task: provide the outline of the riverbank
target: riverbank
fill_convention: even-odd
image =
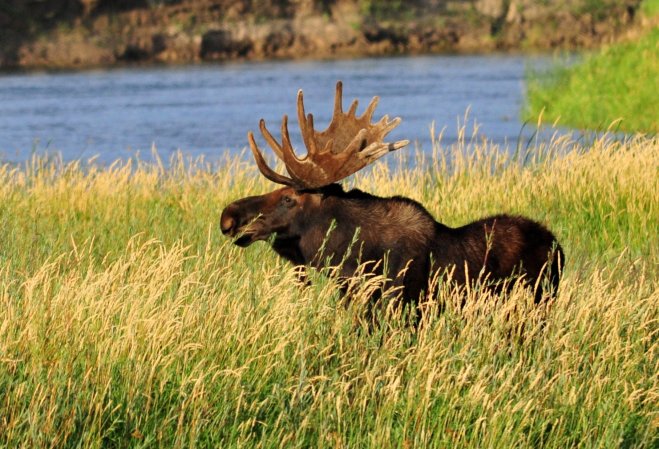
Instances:
[[[309,0],[296,2],[207,0],[114,2],[100,0],[52,0],[39,3],[42,10],[34,11],[16,0],[0,10],[0,25],[4,29],[0,47],[0,68],[82,68],[140,63],[183,63],[205,61],[324,58],[452,52],[480,53],[498,50],[532,50],[592,48],[616,39],[618,35],[633,26],[640,0],[617,2],[612,0],[564,2],[557,0],[538,2],[533,0],[397,1],[374,2],[362,0]]]

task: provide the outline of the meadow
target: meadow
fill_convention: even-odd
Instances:
[[[471,289],[465,309],[458,307],[461,298],[443,284],[426,307],[444,306],[444,313],[432,313],[417,332],[395,311],[383,309],[379,326],[369,331],[361,323],[363,302],[343,303],[331,278],[313,272],[310,287],[297,284],[294,268],[277,258],[263,241],[241,250],[220,234],[218,222],[222,207],[237,198],[274,189],[247,159],[228,158],[217,164],[178,156],[169,163],[126,161],[103,167],[82,161],[63,163],[56,158],[36,157],[23,165],[0,165],[0,447],[15,448],[203,448],[274,447],[391,448],[657,448],[659,439],[659,138],[638,136],[619,143],[606,136],[585,144],[562,136],[511,154],[466,134],[460,144],[447,148],[436,140],[430,153],[403,153],[389,165],[382,163],[346,183],[380,195],[403,194],[422,202],[437,219],[453,227],[495,212],[521,213],[549,225],[565,248],[567,262],[557,300],[548,307],[534,307],[531,296],[520,288],[501,298]],[[355,279],[358,291],[379,288],[380,279]]]
[[[527,88],[527,104],[524,115],[533,121],[539,116],[549,123],[556,122],[577,128],[600,130],[610,128],[621,131],[655,133],[659,132],[659,27],[655,25],[637,39],[609,46],[598,52],[584,56],[582,60],[575,64],[557,62],[552,69],[544,73],[529,73]],[[659,1],[645,2],[647,14],[659,15]]]

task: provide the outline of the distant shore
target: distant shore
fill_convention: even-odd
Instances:
[[[308,1],[295,2],[206,0],[113,2],[98,0],[63,1],[53,0],[42,2],[43,11],[35,13],[16,0],[13,7],[0,9],[0,28],[4,28],[0,46],[0,69],[78,69],[133,64],[282,59],[322,59],[403,54],[454,53],[482,53],[496,51],[540,51],[554,49],[570,50],[596,47],[612,41],[635,25],[635,13],[638,1],[596,10],[588,9],[589,2],[568,7],[557,1],[541,2],[530,0],[471,0],[455,1],[367,2],[362,0]],[[73,4],[69,9],[60,7],[62,3]],[[120,7],[123,2],[132,5]]]

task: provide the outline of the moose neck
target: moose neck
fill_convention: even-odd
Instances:
[[[424,245],[424,241],[433,231],[438,224],[424,208],[414,201],[400,197],[382,198],[357,190],[345,192],[336,184],[329,190],[321,192],[322,198],[301,215],[298,221],[299,232],[292,238],[276,238],[273,243],[273,249],[280,255],[295,264],[322,267],[326,265],[335,266],[345,262],[352,265],[361,261],[381,259],[389,249],[397,246],[397,242],[404,240]],[[354,256],[349,262],[345,257],[349,250]]]
[[[315,196],[314,200],[308,202],[304,210],[296,220],[294,224],[296,231],[291,237],[282,237],[276,236],[272,246],[278,254],[296,265],[313,265],[318,267],[325,264],[319,262],[331,253],[344,255],[350,243],[349,239],[353,237],[357,228],[363,226],[359,220],[360,214],[352,214],[360,206],[344,197],[344,193],[340,186],[334,185],[322,191],[311,191],[307,194]],[[321,247],[326,249],[321,255]],[[346,219],[352,215],[352,220]],[[350,235],[348,239],[343,237]]]

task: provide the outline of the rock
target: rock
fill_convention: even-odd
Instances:
[[[168,36],[162,33],[157,33],[151,36],[152,42],[152,54],[157,55],[165,51],[168,47]]]
[[[390,26],[383,26],[376,22],[372,22],[365,25],[362,30],[364,36],[369,43],[379,43],[383,41],[388,41],[395,46],[405,46],[408,41],[408,33],[401,29]]]
[[[49,40],[41,40],[22,47],[18,53],[18,65],[25,67],[42,67],[47,66],[53,68],[88,67],[109,65],[116,62],[116,57],[111,49],[99,47],[83,37],[75,35],[60,37]]]
[[[247,56],[253,47],[253,42],[247,38],[235,38],[229,30],[222,29],[206,32],[202,37],[200,55],[201,59],[210,60],[227,59]]]
[[[15,16],[0,8],[0,67],[68,67],[77,68],[114,64],[118,60],[126,62],[178,62],[208,60],[287,58],[324,58],[409,53],[471,51],[520,48],[591,47],[605,41],[609,42],[623,27],[632,22],[640,0],[605,0],[611,8],[593,10],[593,0],[418,0],[377,4],[375,0],[104,0],[44,0],[37,2],[10,0],[22,12],[29,10],[35,23],[16,20],[24,15]],[[52,9],[59,3],[67,7]]]
[[[149,59],[151,55],[151,52],[137,44],[128,44],[124,49],[117,57],[118,60],[129,62],[134,62],[145,61]]]
[[[201,36],[169,30],[167,33],[156,33],[151,36],[151,55],[154,60],[161,62],[171,62],[198,61],[200,58],[200,53],[202,38]]]
[[[280,54],[293,46],[295,36],[292,28],[290,24],[277,27],[272,27],[272,29],[266,32],[265,36],[257,42],[255,42],[254,49],[258,48],[257,54],[261,57],[266,57],[269,55],[276,55]]]

